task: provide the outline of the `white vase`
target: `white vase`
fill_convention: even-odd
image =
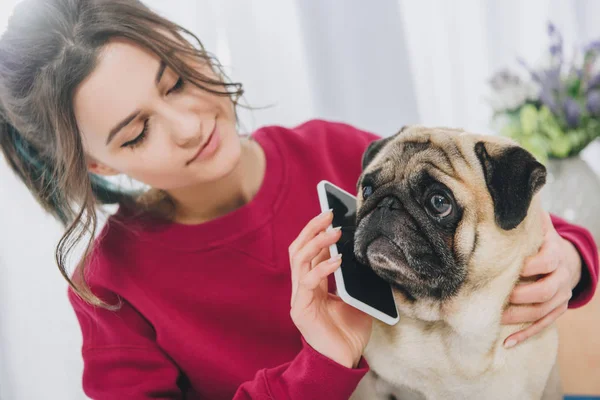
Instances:
[[[550,159],[546,165],[547,169],[547,182],[541,192],[543,207],[548,211],[570,222],[587,228],[593,235],[597,244],[600,239],[600,179],[588,162],[578,155],[564,159]]]

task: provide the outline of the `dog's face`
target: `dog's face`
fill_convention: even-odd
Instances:
[[[545,182],[546,170],[532,155],[507,138],[467,134],[461,131],[442,128],[405,127],[395,136],[372,143],[363,156],[363,172],[358,183],[357,215],[355,239],[355,252],[358,259],[369,266],[380,276],[389,282],[409,302],[425,299],[443,301],[456,295],[468,280],[476,285],[479,280],[487,280],[499,272],[493,268],[501,268],[502,263],[481,262],[481,255],[503,258],[507,250],[526,237],[527,231],[522,229],[533,197]]]

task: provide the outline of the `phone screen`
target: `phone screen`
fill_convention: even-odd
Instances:
[[[372,307],[393,318],[397,318],[398,316],[390,284],[374,273],[372,269],[358,261],[354,254],[354,237],[356,218],[356,198],[345,193],[333,186],[325,183],[325,190],[329,207],[333,209],[333,227],[341,226],[342,235],[336,246],[338,251],[342,256],[341,270],[346,291],[352,297]]]

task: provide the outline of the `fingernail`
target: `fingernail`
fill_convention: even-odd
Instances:
[[[506,341],[504,345],[505,348],[509,348],[514,347],[517,343],[517,341],[513,339]]]
[[[334,235],[341,230],[341,226],[337,226],[339,227],[335,227],[329,230],[330,234]]]
[[[330,208],[329,210],[322,212],[320,216],[323,218],[330,216],[332,213],[333,209]]]
[[[334,263],[335,263],[340,260],[342,256],[341,254],[338,254],[330,258],[329,263],[333,264]]]

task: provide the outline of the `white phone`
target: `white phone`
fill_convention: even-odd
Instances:
[[[337,243],[330,246],[330,256],[342,253],[342,264],[334,273],[338,296],[346,303],[389,325],[395,325],[399,320],[398,311],[390,284],[377,275],[372,269],[359,262],[354,255],[354,236],[356,217],[356,197],[324,179],[316,186],[322,212],[333,209],[333,220],[330,228],[341,226],[342,235]]]

